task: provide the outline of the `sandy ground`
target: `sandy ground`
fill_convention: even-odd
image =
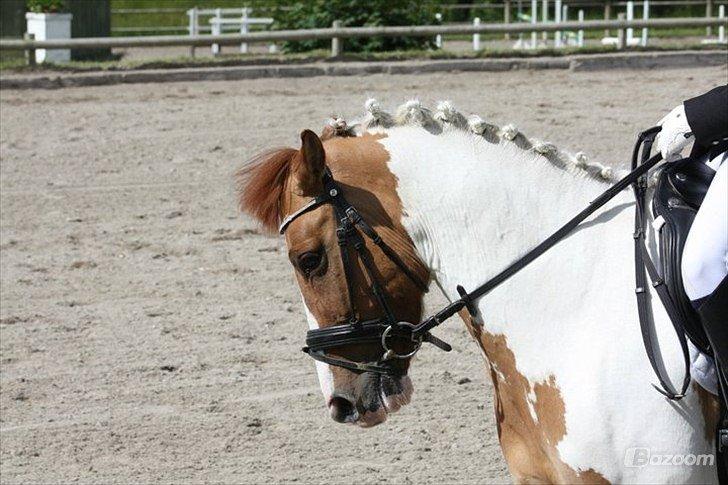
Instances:
[[[582,73],[549,71],[291,79],[137,85],[0,93],[1,204],[0,263],[0,471],[2,482],[169,483],[321,483],[479,483],[508,481],[493,418],[492,389],[478,351],[457,320],[437,332],[457,348],[449,355],[430,347],[421,352],[412,372],[415,390],[413,403],[380,427],[366,431],[333,423],[325,412],[312,363],[300,350],[306,325],[282,241],[261,235],[251,219],[238,215],[230,176],[241,161],[263,148],[295,143],[302,127],[319,128],[327,115],[357,115],[366,96],[375,95],[387,106],[417,95],[428,102],[444,98],[500,123],[513,122],[526,131],[609,163],[627,161],[635,132],[654,123],[677,102],[726,80],[726,69]],[[442,300],[435,294],[429,299],[430,309]]]

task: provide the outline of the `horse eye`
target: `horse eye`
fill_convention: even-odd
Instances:
[[[322,255],[318,252],[308,252],[301,254],[298,258],[298,265],[301,270],[307,275],[317,269],[320,265],[322,260]]]

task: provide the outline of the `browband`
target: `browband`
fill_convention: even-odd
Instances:
[[[305,205],[296,211],[290,214],[283,219],[279,227],[279,234],[283,235],[288,226],[296,219],[303,214],[315,209],[331,200],[332,195],[327,194],[323,194],[311,200]]]

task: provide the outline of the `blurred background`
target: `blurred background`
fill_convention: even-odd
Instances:
[[[497,0],[474,2],[462,0],[422,1],[402,0],[315,0],[304,2],[276,0],[4,0],[0,3],[1,35],[3,39],[19,39],[30,33],[38,40],[64,37],[63,28],[29,27],[32,13],[46,15],[46,20],[54,15],[67,18],[66,36],[71,38],[169,36],[230,35],[281,30],[325,29],[330,27],[431,26],[461,27],[502,24],[581,22],[604,20],[706,19],[724,17],[726,0]],[[184,46],[157,46],[86,49],[71,49],[64,58],[38,60],[46,63],[74,61],[113,61],[125,66],[157,61],[192,62],[192,58],[207,58],[204,62],[242,62],[272,58],[288,60],[328,58],[368,60],[387,58],[476,57],[499,55],[565,54],[575,51],[598,52],[619,48],[619,31],[612,29],[567,29],[558,32],[518,33],[445,33],[426,36],[371,36],[341,39],[335,52],[331,51],[332,40],[328,38],[301,41],[279,40],[234,45]],[[626,30],[624,47],[636,49],[670,49],[703,48],[725,43],[725,28],[717,25],[693,26],[685,24]],[[17,68],[23,65],[23,51],[3,48],[0,67]]]

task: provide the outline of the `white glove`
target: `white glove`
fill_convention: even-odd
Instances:
[[[692,131],[688,123],[683,103],[676,107],[666,116],[657,123],[663,128],[658,134],[655,141],[657,149],[659,150],[666,161],[671,162],[680,159],[682,150],[688,145],[693,136]]]

